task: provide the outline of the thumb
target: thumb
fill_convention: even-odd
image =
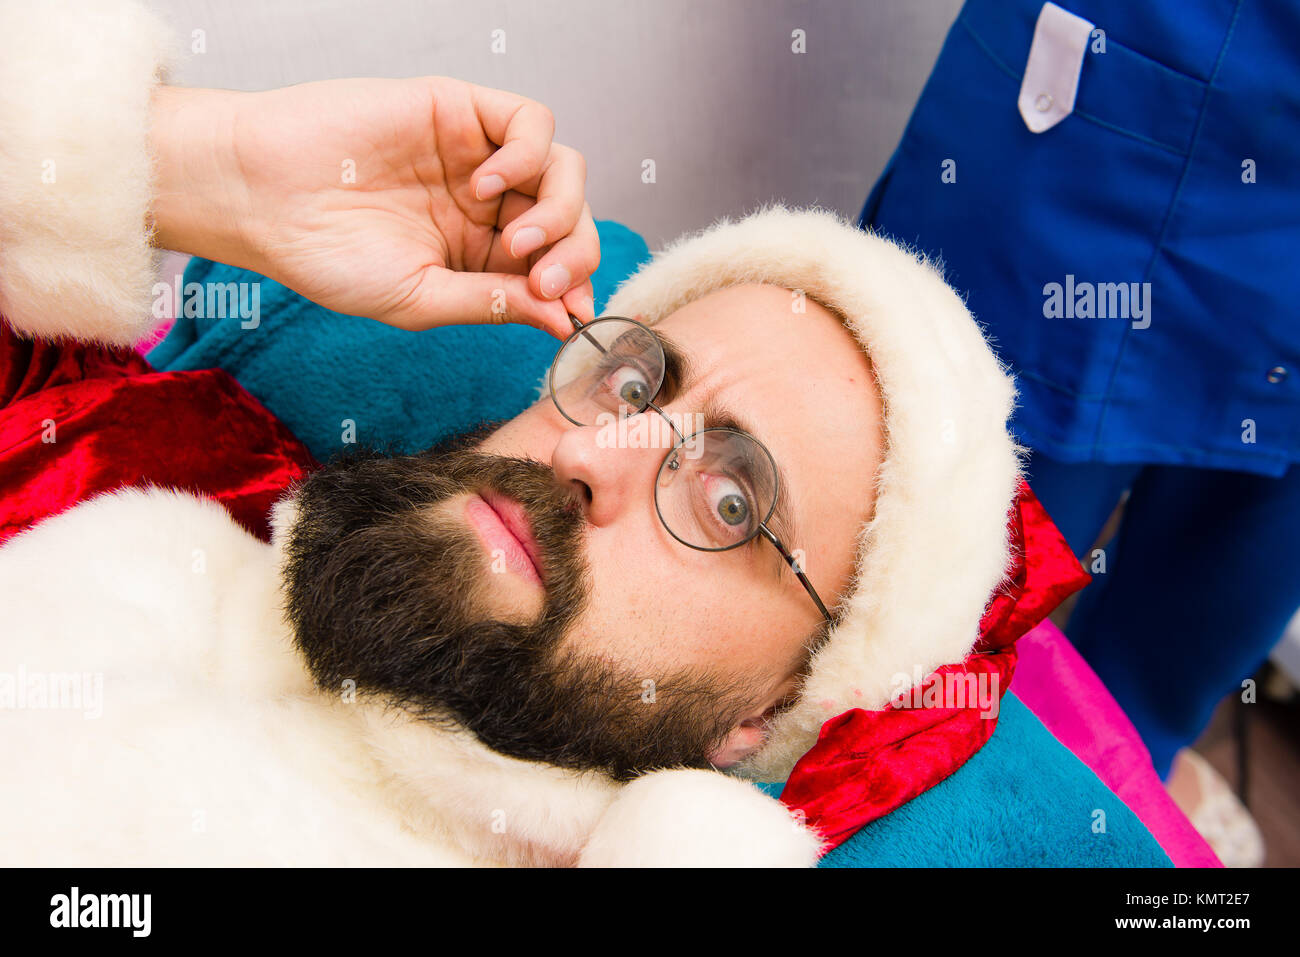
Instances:
[[[435,267],[427,271],[413,292],[389,309],[373,316],[378,321],[409,330],[420,330],[449,325],[494,324],[518,323],[540,329],[562,341],[574,331],[562,300],[541,300],[528,287],[528,277],[508,274],[456,272]]]

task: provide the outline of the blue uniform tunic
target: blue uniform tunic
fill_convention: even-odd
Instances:
[[[1104,31],[1104,52],[1094,36],[1083,60],[1074,112],[1045,133],[1030,133],[1016,103],[1042,0],[969,0],[952,29],[899,147],[862,211],[862,222],[942,259],[954,286],[969,293],[969,305],[1018,376],[1022,399],[1014,424],[1025,445],[1063,462],[1158,463],[1227,468],[1278,477],[1300,456],[1300,3],[1290,0],[1067,1],[1062,4]],[[1146,317],[1061,314],[1045,316],[1050,284],[1083,288],[1134,283],[1150,291]]]
[[[897,150],[865,203],[860,222],[938,259],[1018,378],[1020,396],[1012,427],[1032,452],[1030,482],[1094,574],[1066,631],[1143,733],[1158,771],[1165,774],[1177,749],[1195,739],[1219,701],[1264,660],[1300,599],[1300,446],[1300,0],[1062,0],[1061,7],[1093,24],[1080,65],[1073,65],[1074,110],[1044,132],[1031,132],[1018,104],[1043,0],[968,0],[949,36]],[[1119,534],[1098,557],[1088,551],[1121,492],[1130,494]],[[1030,101],[1047,110],[1050,97]]]

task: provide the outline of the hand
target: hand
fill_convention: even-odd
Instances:
[[[553,119],[544,106],[516,95],[437,76],[405,80],[363,79],[328,81],[257,93],[159,87],[154,96],[152,144],[158,162],[153,209],[157,245],[258,271],[328,308],[414,330],[455,323],[523,322],[565,339],[573,330],[566,313],[593,319],[590,275],[599,262],[598,236],[584,198],[585,164],[579,152],[552,142]]]

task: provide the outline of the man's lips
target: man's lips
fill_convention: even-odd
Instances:
[[[499,554],[503,556],[508,567],[523,577],[542,584],[539,548],[533,535],[527,513],[521,505],[509,498],[490,491],[485,491],[480,494],[471,496],[465,510],[467,519],[494,558]]]

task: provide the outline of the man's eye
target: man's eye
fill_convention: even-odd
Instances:
[[[729,475],[702,473],[701,479],[704,495],[704,505],[708,512],[708,520],[721,535],[730,538],[735,538],[748,533],[751,514],[750,494],[744,485]]]
[[[746,521],[749,511],[748,504],[742,495],[735,493],[729,493],[720,500],[717,506],[717,511],[725,523],[732,526],[740,525]]]
[[[624,363],[605,375],[601,382],[601,390],[620,402],[625,404],[638,411],[646,407],[651,399],[649,384],[645,380],[645,374],[641,369],[634,365]]]

